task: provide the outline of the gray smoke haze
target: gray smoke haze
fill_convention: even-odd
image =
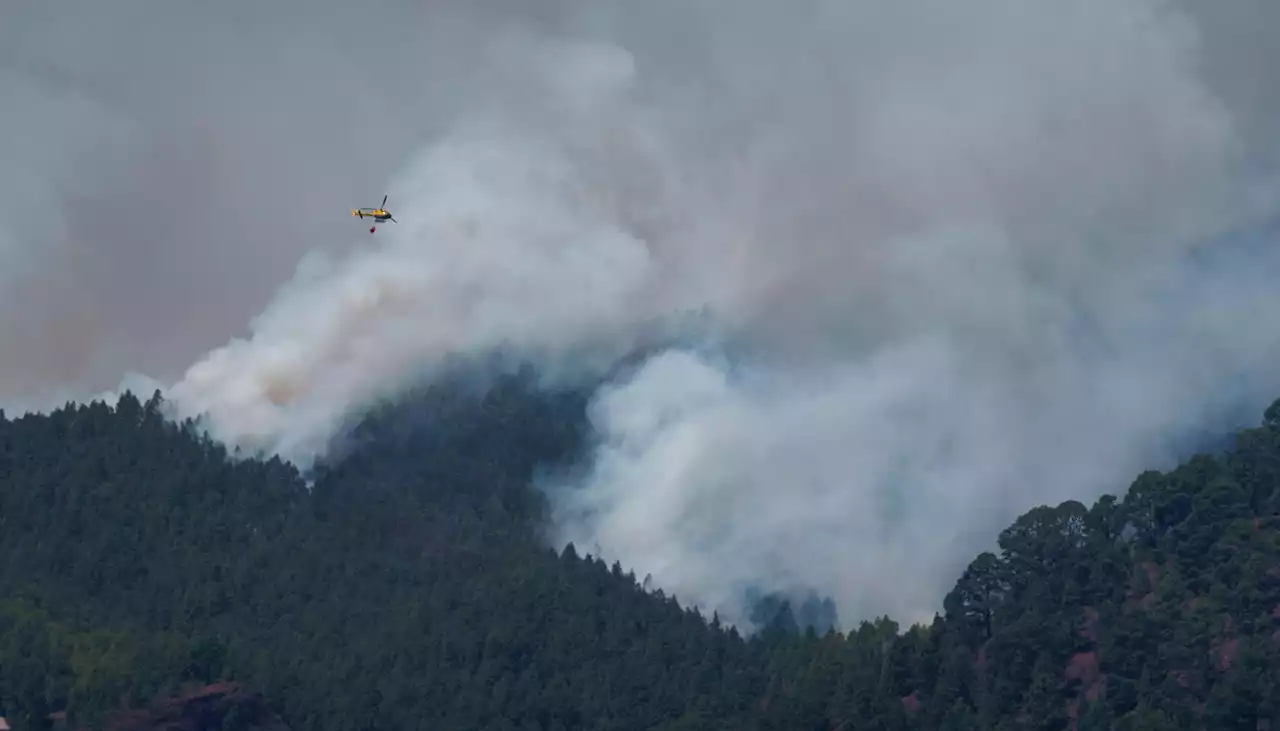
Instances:
[[[4,91],[27,101],[0,119],[19,174],[3,173],[4,310],[2,394],[7,400],[99,392],[133,371],[162,382],[178,416],[203,415],[216,437],[306,462],[320,454],[347,414],[427,373],[445,354],[512,345],[550,364],[571,364],[585,346],[604,360],[624,352],[652,319],[705,307],[732,352],[668,350],[598,393],[591,415],[601,440],[589,479],[551,487],[558,539],[618,560],[686,601],[744,623],[744,590],[814,590],[834,596],[844,623],[885,612],[907,621],[929,616],[966,562],[1018,513],[1043,502],[1123,491],[1139,469],[1156,466],[1199,429],[1250,421],[1280,389],[1279,250],[1261,225],[1276,214],[1280,96],[1265,76],[1280,65],[1280,43],[1257,31],[1280,14],[1271,4],[1097,0],[1032,5],[1014,0],[845,2],[493,2],[343,5],[154,4],[20,4],[0,27]],[[376,203],[384,189],[398,220],[370,236],[346,209]],[[1254,239],[1252,247],[1223,248],[1226,233]]]

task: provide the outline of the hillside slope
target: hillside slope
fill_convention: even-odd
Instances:
[[[319,471],[312,491],[292,468],[275,460],[229,460],[223,448],[159,417],[159,399],[71,405],[52,414],[0,420],[0,709],[16,727],[40,726],[52,711],[66,710],[72,723],[92,722],[114,708],[177,693],[184,684],[232,680],[264,694],[289,727],[314,729],[845,729],[1280,729],[1280,491],[1280,401],[1221,456],[1197,456],[1171,472],[1141,474],[1124,497],[1032,509],[1000,535],[1000,554],[983,553],[964,571],[933,624],[903,632],[889,618],[825,636],[799,632],[785,604],[770,628],[748,641],[657,592],[644,592],[624,567],[544,547],[539,535],[545,506],[528,483],[537,469],[573,464],[586,440],[585,391],[539,392],[525,372],[478,391],[438,386],[366,418],[343,461]]]

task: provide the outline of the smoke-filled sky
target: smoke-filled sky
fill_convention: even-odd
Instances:
[[[1017,514],[1039,503],[1116,492],[1199,430],[1250,422],[1280,390],[1279,241],[1262,226],[1279,215],[1280,91],[1267,77],[1280,63],[1280,5],[1259,0],[1206,3],[1109,0],[1034,4],[1012,0],[578,2],[574,0],[454,2],[41,2],[22,0],[0,7],[0,312],[0,403],[38,407],[157,379],[181,415],[208,414],[214,435],[307,462],[354,409],[417,378],[444,354],[511,344],[551,364],[583,367],[580,354],[620,355],[651,320],[704,307],[729,349],[668,350],[598,393],[591,414],[601,441],[589,479],[551,487],[559,538],[627,565],[685,600],[741,620],[744,589],[814,589],[835,598],[843,623],[886,612],[906,621],[930,616],[966,562]],[[377,205],[385,191],[398,221],[371,234],[347,209]],[[1226,232],[1254,245],[1224,250]]]

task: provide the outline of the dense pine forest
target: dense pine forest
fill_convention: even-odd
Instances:
[[[587,391],[537,389],[526,371],[477,390],[436,386],[368,415],[345,443],[341,459],[308,477],[278,460],[235,459],[191,426],[164,420],[159,396],[68,406],[48,415],[0,416],[0,712],[14,728],[142,728],[137,710],[225,681],[262,702],[225,705],[215,722],[226,731],[272,725],[310,731],[472,730],[497,731],[744,730],[830,731],[1067,729],[1144,731],[1280,729],[1280,400],[1220,454],[1195,456],[1169,473],[1145,472],[1120,496],[1035,508],[999,534],[999,551],[975,556],[930,626],[901,627],[887,618],[839,633],[805,627],[783,602],[764,630],[747,638],[655,591],[646,591],[628,570],[567,549],[551,551],[541,534],[545,507],[530,479],[542,470],[571,467],[585,451]]]

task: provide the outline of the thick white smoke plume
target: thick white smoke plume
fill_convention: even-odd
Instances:
[[[449,108],[430,115],[436,135],[390,181],[388,206],[398,218],[341,255],[313,253],[252,323],[251,333],[203,356],[166,391],[179,416],[204,415],[217,437],[305,462],[319,453],[347,414],[421,376],[448,353],[511,345],[553,364],[586,343],[606,358],[625,352],[643,324],[674,312],[705,307],[739,350],[736,358],[669,350],[599,393],[591,413],[602,442],[585,483],[550,486],[560,539],[625,564],[683,599],[742,622],[744,590],[814,589],[833,596],[844,622],[886,612],[906,621],[931,615],[962,566],[1017,514],[1040,502],[1122,491],[1137,471],[1168,457],[1170,445],[1243,402],[1257,413],[1280,390],[1279,253],[1273,245],[1225,253],[1218,235],[1249,230],[1274,209],[1275,99],[1238,76],[1263,73],[1280,49],[1255,46],[1251,57],[1222,36],[1233,23],[1152,0],[1099,0],[1031,5],[1013,0],[765,3],[745,1],[580,5],[566,1],[517,11],[490,2],[434,13],[449,28],[463,81],[400,87]],[[1197,30],[1217,27],[1219,47]]]

